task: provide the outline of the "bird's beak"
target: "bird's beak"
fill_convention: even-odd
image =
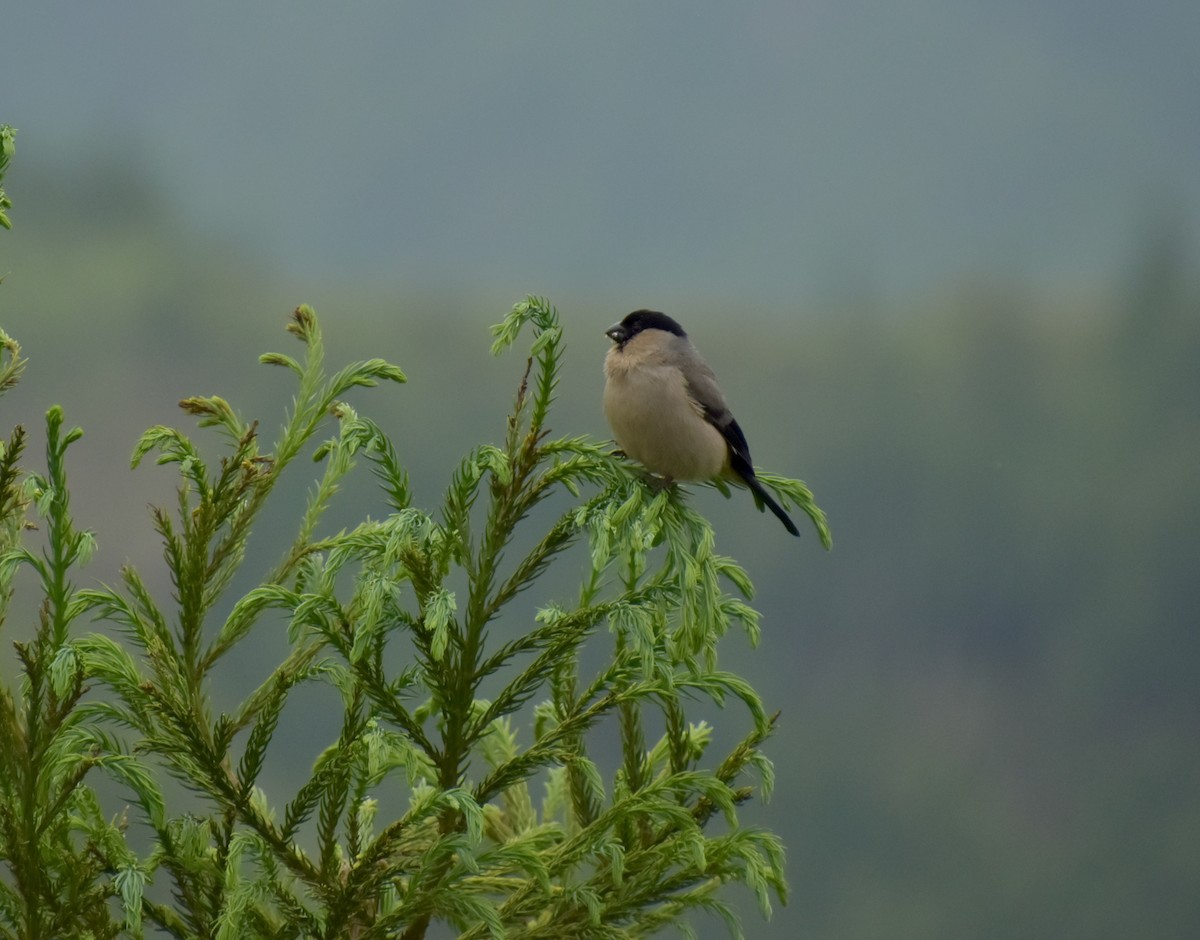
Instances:
[[[628,337],[627,329],[620,323],[615,323],[605,331],[605,335],[618,344],[623,343]]]

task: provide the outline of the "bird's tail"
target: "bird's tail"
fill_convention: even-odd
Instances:
[[[787,513],[769,493],[763,485],[752,472],[741,476],[751,491],[756,504],[761,512],[764,505],[777,517],[791,535],[799,537],[800,533],[794,522]]]

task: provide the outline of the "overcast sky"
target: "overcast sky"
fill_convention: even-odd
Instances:
[[[749,3],[462,4],[39,2],[7,5],[0,14],[0,119],[19,128],[18,159],[8,187],[20,207],[23,162],[69,167],[93,143],[142,169],[195,227],[250,245],[286,273],[389,278],[431,288],[447,281],[510,294],[591,290],[653,297],[702,293],[800,299],[857,284],[885,296],[912,296],[960,278],[996,273],[1067,286],[1113,275],[1150,218],[1168,209],[1192,224],[1200,212],[1200,2],[885,0]]]

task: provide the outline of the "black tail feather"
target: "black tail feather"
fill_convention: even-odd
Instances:
[[[743,475],[743,479],[751,490],[760,509],[765,505],[780,521],[791,535],[799,537],[800,533],[794,522],[786,512],[775,500],[752,472],[747,475]]]
[[[761,512],[764,505],[777,517],[791,535],[799,537],[800,532],[788,514],[775,500],[757,478],[750,459],[744,436],[736,422],[731,420],[727,430],[722,432],[730,444],[729,453],[729,468],[751,491],[756,505]],[[739,446],[734,446],[735,441],[740,442]]]

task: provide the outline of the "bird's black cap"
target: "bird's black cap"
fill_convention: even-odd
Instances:
[[[671,333],[680,337],[686,337],[685,331],[675,320],[663,313],[642,309],[628,314],[624,319],[607,330],[605,334],[621,345],[642,331],[649,329],[656,329]]]

